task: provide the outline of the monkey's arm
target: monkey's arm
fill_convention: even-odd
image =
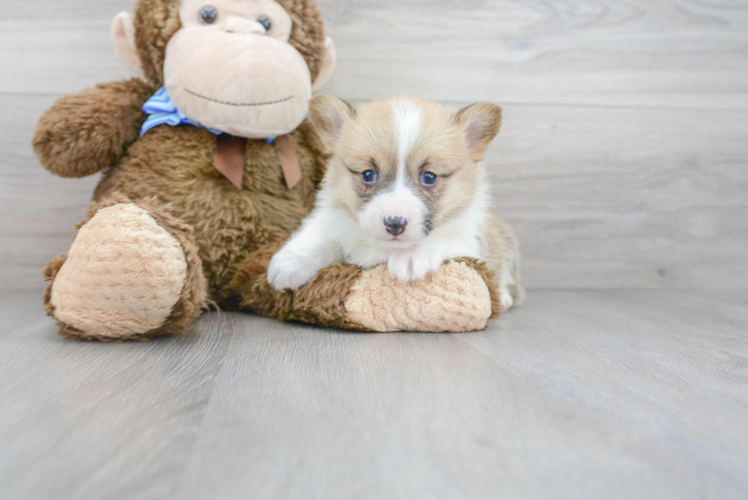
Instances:
[[[416,282],[405,283],[391,277],[386,265],[364,270],[352,264],[338,262],[320,270],[310,282],[296,292],[276,290],[268,281],[267,272],[270,260],[280,249],[281,243],[266,245],[249,255],[237,272],[228,288],[227,293],[236,297],[238,306],[262,315],[286,321],[299,321],[330,327],[361,331],[393,332],[398,331],[442,332],[461,332],[482,330],[491,316],[498,316],[502,311],[495,274],[484,263],[474,259],[456,259],[447,262],[430,278]]]
[[[62,177],[78,178],[94,174],[116,162],[125,152],[128,146],[137,138],[145,116],[141,109],[146,100],[150,98],[154,90],[142,80],[135,78],[125,81],[101,84],[94,88],[61,98],[39,119],[33,140],[33,148],[41,164],[49,171]]]

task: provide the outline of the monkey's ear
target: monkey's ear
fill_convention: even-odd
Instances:
[[[336,64],[336,51],[334,41],[329,37],[327,37],[325,42],[323,59],[321,68],[317,77],[313,83],[313,90],[318,90],[328,82],[334,71]]]
[[[502,119],[502,109],[498,106],[491,103],[484,102],[474,104],[463,109],[455,115],[455,122],[463,128],[465,132],[466,141],[474,161],[480,161],[482,160],[486,150],[499,131]]]
[[[327,95],[320,95],[313,98],[310,102],[310,119],[322,139],[326,149],[330,153],[334,153],[345,126],[348,121],[355,119],[356,113],[353,107],[339,98]]]
[[[135,42],[135,32],[133,16],[126,12],[121,12],[115,16],[111,26],[111,36],[118,56],[121,62],[130,70],[140,74],[143,73],[141,61],[137,53]]]

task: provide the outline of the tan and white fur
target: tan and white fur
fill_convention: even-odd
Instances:
[[[454,113],[434,103],[406,97],[374,102],[355,110],[345,102],[330,96],[317,96],[310,104],[310,117],[332,157],[313,212],[270,263],[267,280],[278,290],[299,288],[309,282],[320,269],[338,261],[345,261],[367,268],[386,263],[392,277],[406,282],[424,279],[449,259],[468,257],[484,260],[497,275],[503,310],[509,308],[524,295],[519,280],[519,253],[517,240],[509,227],[490,212],[490,188],[483,161],[485,150],[499,131],[502,110],[493,104],[479,103]]]

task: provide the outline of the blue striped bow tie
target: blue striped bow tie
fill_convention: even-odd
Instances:
[[[140,136],[142,136],[151,129],[157,126],[165,124],[171,126],[177,126],[182,124],[186,124],[206,129],[215,135],[222,135],[222,131],[203,126],[203,125],[189,118],[179,111],[169,95],[165,87],[161,87],[142,107],[142,111],[148,116],[143,125],[140,132]],[[270,144],[273,144],[277,137],[271,137],[264,140]]]
[[[172,126],[186,124],[198,127],[205,128],[212,133],[216,135],[220,135],[224,132],[206,127],[195,121],[187,117],[179,111],[169,95],[165,87],[161,87],[143,106],[142,109],[148,116],[141,129],[140,135],[142,136],[151,129],[157,126],[165,124]]]

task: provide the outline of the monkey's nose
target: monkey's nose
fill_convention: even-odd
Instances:
[[[227,19],[225,27],[226,31],[230,33],[250,35],[251,34],[265,34],[267,29],[259,22],[239,17],[233,16]]]
[[[398,236],[405,232],[408,223],[407,219],[400,217],[388,217],[384,219],[384,224],[387,228],[388,233],[394,236]]]

